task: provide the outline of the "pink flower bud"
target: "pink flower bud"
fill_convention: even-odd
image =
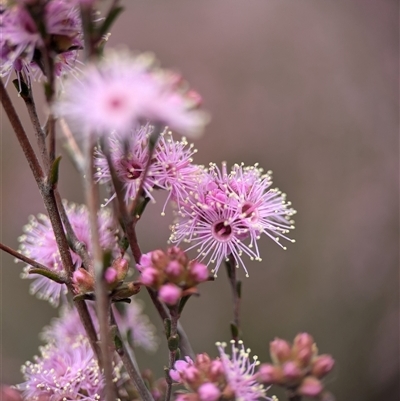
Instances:
[[[197,283],[207,281],[209,274],[207,267],[203,264],[202,264],[195,261],[190,265],[190,274]]]
[[[224,368],[222,362],[219,360],[212,360],[211,363],[209,370],[209,376],[211,380],[215,381],[219,381],[222,376],[223,378],[225,374],[224,372]]]
[[[180,374],[177,370],[171,369],[169,372],[169,374],[170,378],[176,382],[180,383],[181,382],[181,378]]]
[[[280,367],[276,367],[270,364],[262,364],[259,369],[258,372],[258,381],[268,385],[281,383],[283,379],[283,373],[281,368]]]
[[[312,348],[313,343],[314,345],[314,340],[312,336],[310,334],[306,333],[299,333],[295,338],[294,340],[293,347],[299,350],[301,349],[308,348]]]
[[[220,398],[221,394],[220,390],[218,388],[215,384],[211,383],[205,383],[200,386],[197,391],[198,395],[199,395],[200,401],[216,401]]]
[[[289,361],[283,364],[283,373],[286,380],[291,381],[295,381],[301,378],[302,377],[302,373],[299,367],[292,361]]]
[[[150,287],[155,286],[158,280],[159,274],[159,272],[154,268],[149,267],[151,268],[146,268],[142,270],[142,275],[141,273],[140,281],[145,285]]]
[[[117,276],[118,276],[117,272],[114,268],[110,267],[108,268],[107,268],[104,274],[104,278],[107,283],[107,284],[111,285],[116,283],[117,281]]]
[[[117,281],[123,281],[128,273],[129,265],[127,260],[123,258],[118,258],[113,261],[112,266],[115,270],[117,273]]]
[[[165,273],[175,278],[179,277],[183,272],[183,267],[178,261],[174,260],[171,260],[165,269]]]
[[[284,362],[290,359],[291,355],[291,347],[289,343],[282,339],[276,338],[271,342],[270,343],[270,354],[272,359],[275,364],[279,364]]]
[[[173,246],[173,247],[168,248],[167,253],[170,258],[179,262],[182,266],[186,266],[187,265],[189,260],[185,252],[178,247],[177,246]]]
[[[4,401],[22,401],[22,397],[20,392],[13,388],[9,386],[5,386],[5,385],[0,387],[0,399]]]
[[[310,363],[313,353],[313,347],[314,341],[311,335],[307,333],[300,333],[295,337],[293,345],[293,351],[295,358],[302,366],[306,366]]]
[[[152,264],[151,256],[152,254],[150,251],[149,253],[143,254],[142,255],[140,261],[140,262],[137,266],[138,270],[141,272],[146,268],[154,266]]]
[[[86,270],[82,268],[78,268],[77,270],[73,272],[72,281],[74,285],[74,287],[77,293],[83,293],[90,292],[94,290],[94,279],[92,275]]]
[[[319,395],[322,391],[323,390],[323,386],[321,382],[316,378],[312,376],[307,376],[303,381],[298,389],[298,393],[305,396],[311,397],[315,397]]]
[[[312,374],[318,378],[322,378],[325,376],[333,369],[335,362],[331,355],[325,354],[319,356],[313,361],[312,366]]]
[[[182,379],[189,384],[193,385],[194,384],[200,379],[200,373],[198,369],[196,367],[192,366],[188,366],[181,374]]]
[[[168,262],[168,258],[166,254],[161,250],[156,250],[151,253],[151,259],[153,266],[154,267],[160,269],[164,269]]]
[[[182,292],[181,288],[173,284],[164,284],[160,289],[158,293],[158,295],[159,299],[167,304],[172,306],[176,304],[179,300],[181,296]]]

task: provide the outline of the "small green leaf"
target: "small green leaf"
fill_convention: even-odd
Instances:
[[[54,189],[57,185],[59,177],[59,167],[62,156],[58,156],[54,161],[50,169],[48,180],[49,183],[52,189],[53,188]]]
[[[48,278],[57,283],[61,284],[65,284],[66,282],[66,278],[61,276],[54,272],[48,270],[37,268],[30,268],[28,272],[30,274],[38,274]]]
[[[165,333],[167,338],[169,338],[171,334],[171,320],[170,318],[166,318],[165,320],[164,318],[164,327]]]
[[[171,351],[175,351],[178,349],[179,345],[179,335],[173,335],[168,338],[168,349]]]

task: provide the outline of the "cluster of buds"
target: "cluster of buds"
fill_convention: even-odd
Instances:
[[[206,266],[194,260],[189,260],[184,251],[177,247],[169,247],[166,252],[158,250],[142,255],[138,268],[141,273],[140,282],[144,285],[158,292],[158,296],[160,300],[171,306],[177,305],[181,298],[189,296],[197,293],[196,285],[209,279],[209,274]]]
[[[124,283],[126,277],[129,269],[129,265],[127,260],[121,257],[119,257],[112,262],[111,266],[106,269],[104,273],[104,279],[107,284],[108,290],[112,292],[113,298],[115,300],[125,299],[139,292],[140,288],[139,284],[134,282]],[[95,288],[95,279],[92,272],[90,272],[82,267],[81,267],[74,271],[72,279],[73,285],[77,296],[84,296],[93,293]]]
[[[324,386],[321,380],[334,368],[334,360],[331,356],[326,354],[318,355],[318,350],[311,335],[305,333],[301,333],[296,336],[292,345],[288,342],[282,339],[277,338],[270,343],[270,353],[273,364],[264,364],[260,366],[258,373],[258,380],[267,385],[275,384],[285,388],[294,394],[301,396],[305,396],[322,400],[327,400],[331,399],[330,394],[324,391]]]
[[[174,369],[170,370],[169,375],[175,381],[184,385],[191,393],[181,393],[176,399],[176,401],[197,401],[208,400],[212,401],[219,400],[222,395],[224,395],[223,399],[231,399],[232,392],[226,382],[223,364],[219,358],[212,360],[206,353],[197,355],[194,361],[187,357],[186,360],[178,360],[175,364]]]

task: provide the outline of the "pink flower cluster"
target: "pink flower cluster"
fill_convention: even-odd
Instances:
[[[20,245],[19,249],[21,253],[42,264],[57,273],[61,273],[65,272],[61,259],[52,227],[48,216],[41,214],[36,217],[31,216],[29,224],[24,226],[24,235],[19,237]],[[23,277],[33,279],[31,286],[31,293],[36,295],[40,298],[47,300],[54,306],[58,306],[61,297],[64,300],[67,289],[65,284],[59,284],[41,275],[33,275],[29,274],[30,265],[26,265]],[[87,249],[91,254],[91,249],[90,230],[87,206],[71,204],[65,203],[66,212],[72,227],[78,239],[85,244]],[[117,246],[116,229],[113,219],[108,209],[103,209],[98,213],[99,238],[101,247],[108,250],[115,251]],[[79,255],[71,251],[72,260],[77,270],[82,267],[82,260]]]
[[[266,389],[256,381],[256,367],[259,363],[255,356],[251,362],[249,355],[250,350],[244,348],[243,343],[239,342],[238,348],[232,342],[232,356],[225,353],[226,343],[216,343],[221,357],[212,360],[207,354],[199,354],[194,361],[188,357],[184,360],[179,360],[175,362],[174,369],[170,370],[169,375],[175,381],[184,385],[187,391],[177,396],[176,401],[217,401],[221,399],[228,401],[240,400],[245,401],[254,401],[262,399],[266,399]]]
[[[177,221],[172,228],[171,242],[179,243],[186,242],[191,246],[187,249],[197,248],[202,261],[208,259],[210,263],[215,263],[215,276],[221,264],[229,255],[233,255],[235,262],[243,267],[248,277],[248,273],[241,255],[246,254],[253,260],[261,261],[257,243],[263,233],[283,248],[287,249],[279,242],[281,238],[294,242],[286,236],[289,230],[294,228],[292,217],[295,211],[286,200],[286,195],[279,190],[270,188],[272,183],[271,172],[264,174],[262,169],[256,165],[248,167],[236,164],[228,174],[225,162],[221,170],[214,164],[210,164],[208,171],[204,172],[198,182],[196,189],[190,192],[190,196],[181,203],[177,217]]]
[[[186,254],[177,247],[171,247],[165,252],[161,250],[156,250],[146,254],[142,255],[138,268],[141,273],[140,279],[141,283],[158,291],[158,298],[170,306],[176,305],[182,297],[196,293],[196,286],[200,283],[208,280],[209,274],[206,266],[194,260],[189,260]]]
[[[20,2],[4,9],[0,16],[1,37],[0,42],[1,51],[0,56],[0,76],[9,76],[14,69],[19,77],[22,72],[26,77],[40,75],[42,67],[41,55],[44,45],[44,41],[37,25],[39,18],[43,19],[46,33],[51,39],[52,52],[57,55],[55,59],[55,73],[59,76],[64,71],[71,70],[74,66],[77,56],[77,52],[83,45],[81,34],[81,23],[79,11],[69,0],[51,0],[43,2],[44,6],[37,16],[32,14],[29,7],[29,2]]]
[[[275,384],[289,389],[299,396],[304,396],[321,399],[324,388],[324,384],[320,381],[334,368],[334,361],[332,357],[326,354],[318,355],[318,350],[312,337],[306,333],[301,333],[296,336],[292,345],[282,339],[277,338],[270,343],[270,353],[273,364],[265,364],[261,365],[258,373],[258,380],[267,385]]]
[[[171,132],[163,131],[160,135],[149,166],[148,172],[145,178],[143,189],[147,197],[154,201],[152,193],[154,189],[162,189],[170,191],[167,201],[172,200],[179,204],[197,184],[197,180],[202,170],[199,166],[193,164],[192,157],[196,151],[193,146],[188,144],[185,138],[179,141],[173,139]],[[135,197],[139,188],[149,156],[149,144],[150,138],[155,128],[147,124],[132,132],[127,143],[114,136],[109,139],[109,150],[113,166],[119,179],[123,184],[125,192],[125,199],[127,203]],[[111,175],[107,160],[102,150],[98,148],[95,154],[95,165],[97,169],[95,176],[100,183],[108,183],[111,179]]]
[[[105,57],[98,62],[89,64],[83,68],[82,73],[78,80],[73,79],[66,83],[65,90],[55,107],[55,111],[58,116],[65,118],[74,133],[78,136],[85,137],[93,134],[98,137],[107,136],[115,131],[118,136],[127,137],[133,128],[137,127],[140,122],[153,122],[159,125],[167,125],[181,134],[194,137],[200,135],[209,118],[205,112],[199,110],[200,102],[199,96],[188,88],[180,76],[159,68],[153,55],[147,54],[132,55],[128,52],[116,51],[107,53]]]

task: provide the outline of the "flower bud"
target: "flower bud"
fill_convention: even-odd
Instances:
[[[154,268],[149,267],[142,270],[141,276],[140,279],[141,283],[149,287],[156,286],[159,276],[159,272]]]
[[[110,268],[107,268],[104,274],[104,278],[109,287],[112,288],[118,283],[117,277],[118,277],[117,271],[112,267],[108,267]]]
[[[319,356],[313,361],[312,366],[312,374],[318,378],[322,378],[325,376],[333,369],[335,362],[331,355],[325,354]]]
[[[3,385],[4,386],[0,386],[0,399],[4,401],[22,401],[22,397],[20,392],[13,388],[9,386]]]
[[[177,261],[175,260],[173,260],[169,262],[165,269],[165,273],[168,275],[172,276],[174,278],[178,278],[183,273],[184,269],[182,265]]]
[[[220,399],[221,393],[217,386],[215,384],[211,383],[205,383],[200,386],[197,391],[198,395],[199,395],[200,401],[216,401]]]
[[[258,381],[263,383],[267,385],[276,384],[280,383],[284,380],[283,375],[282,369],[279,367],[274,366],[270,364],[262,364],[259,369],[258,372]]]
[[[151,259],[153,266],[154,267],[160,270],[164,270],[165,267],[168,263],[168,258],[166,254],[161,250],[156,250],[151,253]]]
[[[83,293],[90,292],[94,291],[94,279],[92,275],[86,270],[82,268],[79,268],[73,272],[72,281],[76,292],[79,293]]]
[[[196,367],[192,366],[188,366],[185,370],[181,372],[181,378],[190,385],[192,386],[196,384],[200,379],[200,373],[198,369]]]
[[[310,363],[313,353],[313,347],[314,341],[312,336],[307,333],[300,333],[295,337],[293,345],[293,351],[295,358],[301,365],[305,367]]]
[[[222,363],[221,360],[212,360],[210,366],[208,375],[209,375],[210,380],[214,381],[215,382],[220,381],[222,377],[223,378],[225,374],[224,372],[224,368]]]
[[[208,280],[209,274],[207,267],[203,264],[200,263],[196,261],[194,261],[190,264],[189,269],[189,271],[190,275],[196,283],[200,283]]]
[[[312,376],[307,376],[302,382],[300,386],[297,390],[299,394],[310,397],[316,397],[322,392],[323,388],[323,386],[321,382],[316,378]]]
[[[292,361],[289,361],[283,364],[283,374],[286,380],[290,382],[296,381],[302,377],[303,376],[302,372],[298,366]]]
[[[279,364],[284,362],[290,359],[291,355],[291,348],[289,343],[282,339],[276,338],[271,342],[270,343],[270,354],[272,359],[275,364]]]
[[[112,266],[114,268],[117,273],[117,281],[119,282],[124,280],[127,274],[129,269],[129,265],[127,260],[123,258],[118,258],[113,261]]]
[[[171,306],[176,305],[179,300],[181,296],[182,292],[181,288],[173,284],[164,284],[160,289],[158,293],[158,296],[160,300]]]

